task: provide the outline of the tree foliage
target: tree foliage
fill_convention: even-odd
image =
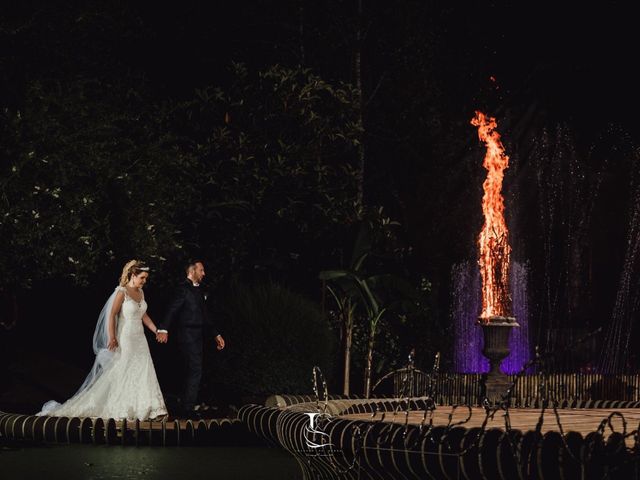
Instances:
[[[209,364],[207,377],[221,383],[236,394],[266,395],[276,393],[312,394],[311,371],[314,366],[319,366],[325,374],[330,374],[335,352],[335,341],[316,304],[284,287],[274,284],[256,286],[237,285],[232,288],[223,311],[221,323],[229,340],[227,348]]]
[[[327,248],[333,230],[353,221],[356,214],[353,202],[354,183],[353,148],[357,140],[357,126],[353,119],[353,91],[346,85],[331,85],[305,69],[274,66],[264,71],[251,74],[244,65],[233,64],[231,85],[226,89],[212,87],[197,91],[194,99],[179,105],[167,114],[168,130],[176,133],[172,143],[177,156],[172,178],[181,179],[189,198],[182,202],[186,222],[183,226],[185,241],[192,242],[191,248],[206,252],[222,251],[226,254],[211,258],[216,274],[259,269],[285,270],[305,262],[313,263]]]

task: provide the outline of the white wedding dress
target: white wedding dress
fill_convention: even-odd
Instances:
[[[117,286],[116,290],[124,293],[125,298],[117,319],[117,338],[119,345],[94,382],[83,390],[83,388],[63,404],[52,401],[48,402],[37,415],[46,415],[60,417],[94,417],[135,420],[134,419],[146,420],[166,415],[167,411],[159,385],[146,338],[142,318],[148,307],[143,296],[140,303],[128,296],[126,288]]]

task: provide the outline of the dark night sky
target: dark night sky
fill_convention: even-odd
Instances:
[[[493,107],[499,108],[501,102],[523,103],[536,99],[561,116],[585,123],[595,114],[597,121],[623,121],[632,126],[638,100],[635,61],[636,38],[631,8],[623,2],[612,1],[571,6],[548,2],[525,3],[504,1],[480,2],[472,1],[445,7],[435,2],[399,2],[390,4],[389,10],[419,11],[427,32],[433,29],[446,59],[438,64],[439,74],[448,85],[451,102],[465,101],[467,110],[482,94],[481,88],[496,86],[487,79],[494,75],[499,87]],[[223,75],[230,60],[244,61],[257,66],[270,63],[294,63],[298,52],[290,44],[296,39],[299,2],[242,2],[236,5],[223,5],[218,2],[187,1],[171,4],[144,2],[92,2],[104,10],[121,11],[113,16],[115,22],[132,23],[129,38],[109,37],[110,31],[94,32],[94,44],[83,47],[96,54],[95,68],[99,68],[100,53],[115,54],[126,65],[142,68],[153,86],[166,94],[189,95],[194,87],[217,82]],[[326,33],[333,35],[332,24],[351,10],[329,11],[331,4],[305,5],[308,17],[318,14],[320,24],[306,32],[309,64],[328,77],[349,77],[350,58],[334,46],[312,45],[326,27]],[[48,18],[70,16],[78,12],[83,2],[63,2],[68,7],[57,9],[48,2],[7,2],[5,26],[19,25],[29,18]],[[405,34],[401,18],[388,20],[377,13],[370,20],[370,28],[365,47],[377,48],[379,37],[400,38]],[[364,62],[384,70],[374,51],[365,52]],[[65,38],[65,32],[48,31],[47,35],[55,42],[58,37]],[[470,71],[484,79],[484,85],[466,77]],[[77,68],[70,59],[64,68]],[[349,6],[349,2],[336,2],[335,6]],[[137,19],[127,15],[126,11],[135,12]]]
[[[434,56],[429,78],[423,81],[427,89],[434,78],[441,93],[440,106],[444,130],[467,136],[469,149],[476,149],[475,132],[467,125],[475,109],[482,108],[498,116],[508,111],[515,124],[532,108],[545,113],[547,119],[570,122],[587,143],[593,134],[610,123],[620,123],[640,141],[640,132],[634,119],[640,99],[637,86],[640,79],[635,66],[636,39],[631,8],[622,2],[601,2],[592,6],[559,4],[552,2],[457,2],[452,7],[438,2],[408,1],[375,6],[375,11],[365,4],[367,34],[363,55],[365,92],[373,90],[382,78],[380,93],[386,100],[375,103],[374,122],[395,124],[393,135],[400,136],[404,128],[412,128],[412,116],[404,124],[399,118],[412,100],[404,87],[420,88],[421,69],[411,76],[410,66],[400,74],[393,54],[395,46],[414,41],[413,62],[427,55]],[[36,21],[42,34],[16,54],[24,76],[86,74],[109,78],[138,71],[156,97],[189,98],[195,88],[223,82],[230,61],[243,61],[256,68],[273,63],[295,64],[299,59],[297,48],[299,9],[302,4],[307,19],[305,35],[306,62],[325,78],[351,81],[351,57],[342,44],[351,37],[341,31],[343,25],[352,26],[355,2],[243,2],[236,4],[188,1],[170,4],[151,2],[64,2],[64,7],[37,0],[22,2],[8,2],[3,27],[6,31]],[[398,191],[421,188],[415,184],[416,172],[403,158],[391,163],[386,158],[404,155],[393,142],[381,142],[371,149],[369,195],[374,200],[388,201],[386,177],[391,176]],[[2,93],[8,104],[20,101],[20,75]],[[402,199],[414,218],[421,207],[414,197]],[[425,149],[412,144],[420,163],[430,161]],[[92,22],[90,12],[106,12],[107,22]],[[425,128],[414,110],[416,129]],[[508,142],[510,125],[501,126]],[[12,53],[11,41],[2,47]],[[420,43],[422,38],[431,39],[429,44]],[[409,132],[417,139],[421,132]],[[383,153],[376,159],[376,147]]]
[[[635,117],[639,99],[635,57],[634,17],[626,3],[609,1],[592,5],[562,5],[552,2],[459,2],[449,7],[436,2],[408,1],[375,6],[376,10],[364,8],[368,30],[363,57],[365,90],[371,91],[383,77],[381,92],[388,100],[376,103],[375,121],[396,123],[394,134],[412,124],[398,119],[412,98],[402,97],[405,86],[419,85],[421,72],[398,74],[393,49],[405,42],[415,41],[414,62],[422,55],[434,56],[431,74],[441,90],[440,106],[446,130],[458,129],[459,134],[468,136],[469,149],[477,149],[474,131],[467,125],[476,107],[499,116],[507,110],[515,123],[531,108],[545,112],[546,118],[571,122],[586,139],[609,123],[620,123],[640,139]],[[65,8],[38,0],[6,3],[4,29],[9,30],[35,20],[42,33],[25,51],[16,52],[25,75],[92,74],[105,77],[122,75],[134,70],[142,73],[155,97],[189,98],[195,88],[223,82],[230,61],[244,61],[256,68],[273,63],[295,64],[299,59],[297,48],[299,9],[303,4],[307,21],[305,34],[306,62],[327,79],[351,80],[351,56],[343,46],[342,25],[351,26],[355,2],[242,2],[238,4],[188,1],[166,5],[155,2],[64,2]],[[378,181],[391,175],[401,191],[415,182],[417,173],[400,160],[391,164],[386,159],[400,154],[395,145],[381,143],[380,159],[372,148],[369,193],[372,199],[386,201],[387,181]],[[20,80],[2,93],[8,103],[19,102]],[[106,12],[108,22],[92,22],[90,12]],[[408,197],[403,202],[418,216],[415,199]],[[414,145],[421,162],[429,162],[427,153]],[[429,45],[420,44],[421,35],[432,40]],[[501,128],[508,136],[509,124]],[[11,51],[11,42],[2,47]],[[432,78],[424,80],[427,89]]]
[[[434,37],[433,43],[424,47],[424,55],[434,55],[433,74],[439,85],[444,131],[459,131],[468,136],[467,148],[459,156],[479,155],[474,130],[467,125],[476,107],[497,115],[508,111],[513,123],[505,125],[505,133],[532,109],[544,112],[545,118],[570,123],[587,144],[592,135],[610,123],[620,123],[640,144],[640,130],[635,120],[640,102],[640,75],[637,69],[637,18],[625,2],[607,1],[588,6],[582,2],[570,7],[559,2],[474,1],[443,5],[438,2],[411,1],[379,4],[368,20],[369,29],[363,56],[365,90],[374,88],[381,77],[387,79],[380,92],[392,100],[396,93],[403,108],[410,102],[403,93],[405,86],[419,84],[419,78],[397,75],[391,52],[408,38]],[[7,2],[1,26],[6,32],[36,18],[42,30],[41,44],[30,45],[18,54],[23,76],[64,75],[74,72],[106,77],[124,75],[135,70],[147,80],[151,94],[157,98],[189,98],[195,88],[223,82],[230,61],[244,61],[256,69],[273,63],[296,64],[299,52],[296,46],[299,6],[304,3],[296,1],[196,2],[91,2],[97,9],[111,16],[102,31],[89,21],[82,25],[83,2],[66,2],[60,9],[43,0]],[[372,172],[368,185],[370,198],[386,201],[391,197],[386,179],[398,190],[403,204],[390,207],[410,230],[409,241],[421,241],[437,219],[429,218],[428,206],[416,201],[422,191],[415,164],[431,161],[424,148],[414,145],[416,161],[398,157],[405,151],[382,141],[379,159],[372,148]],[[349,15],[353,15],[353,2],[304,2],[307,18],[306,64],[330,80],[351,80],[351,57],[341,43],[340,22],[350,25]],[[391,101],[377,102],[376,121],[387,116],[392,124],[403,125],[396,117],[401,108]],[[20,81],[15,81],[0,94],[7,103],[19,102]],[[0,49],[12,53],[11,35],[1,35]],[[431,250],[422,254],[427,269],[431,258],[449,254]],[[70,31],[58,28],[75,15],[77,28]],[[621,214],[616,239],[623,240],[625,216]],[[113,25],[127,25],[125,36],[113,35]],[[404,20],[414,11],[419,13],[408,32]],[[611,309],[614,282],[603,310]],[[626,200],[615,197],[610,204],[624,207]],[[621,175],[605,188],[616,195],[616,183]],[[609,275],[618,271],[621,258],[616,258]],[[460,182],[453,190],[476,189]],[[438,247],[452,241],[444,234]],[[463,159],[451,169],[462,169]],[[601,216],[609,214],[605,204]]]

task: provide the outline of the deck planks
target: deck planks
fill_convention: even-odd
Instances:
[[[611,417],[610,424],[606,426],[603,432],[605,439],[614,431],[628,434],[640,427],[640,409],[636,408],[624,409],[577,409],[566,408],[557,410],[559,420],[552,409],[545,409],[541,430],[542,434],[553,431],[566,433],[570,431],[578,432],[584,437],[588,434],[597,430],[602,422]],[[455,410],[450,407],[438,407],[433,413],[433,426],[446,426],[450,423],[463,422],[460,426],[467,428],[481,427],[487,416],[485,409],[478,407],[471,408],[471,416],[467,419],[469,415],[469,409],[465,407],[459,407]],[[508,412],[510,428],[523,431],[535,430],[540,418],[542,410],[538,408],[510,408]],[[357,414],[341,415],[340,418],[374,421],[380,421],[393,422],[401,424],[405,422],[405,412],[401,411],[395,415],[388,413],[383,417],[381,413],[375,415],[369,414]],[[487,421],[486,428],[494,428],[505,429],[506,425],[505,411],[499,410]],[[410,411],[408,417],[408,423],[418,425],[423,421],[424,411]],[[626,438],[627,447],[633,447],[634,439],[632,434]],[[425,422],[429,423],[429,416]],[[624,424],[626,421],[626,431]],[[618,414],[622,415],[623,419]]]

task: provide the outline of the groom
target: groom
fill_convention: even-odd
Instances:
[[[205,269],[201,260],[188,261],[185,267],[186,277],[183,283],[179,285],[164,318],[158,325],[156,336],[157,341],[161,343],[167,343],[169,331],[176,333],[177,341],[185,361],[186,370],[185,387],[182,399],[182,406],[187,416],[196,417],[200,414],[195,410],[197,403],[203,367],[203,354],[204,326],[212,329],[218,351],[225,347],[224,339],[216,330],[205,306],[206,296],[201,289],[200,284],[205,275]]]

